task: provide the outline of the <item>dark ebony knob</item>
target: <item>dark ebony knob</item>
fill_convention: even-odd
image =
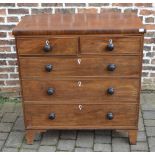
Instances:
[[[110,39],[108,44],[107,47],[108,50],[111,51],[114,49],[114,44],[113,44],[111,39]]]
[[[54,88],[48,88],[47,93],[49,95],[53,95],[55,91]]]
[[[108,112],[110,113],[107,113],[107,118],[108,120],[112,120],[114,117],[112,112]]]
[[[108,94],[113,95],[114,93],[114,88],[110,87],[112,88],[108,88],[107,91]]]
[[[51,113],[50,113],[48,117],[50,120],[54,120],[56,116],[57,115],[53,112]]]
[[[52,50],[52,46],[50,45],[48,39],[45,44],[43,49],[44,49],[45,52],[48,52]]]
[[[116,69],[116,65],[114,64],[110,64],[107,66],[107,70],[110,71],[114,71]]]
[[[54,66],[50,64],[46,64],[48,65],[45,65],[45,70],[48,72],[52,71],[53,67]]]

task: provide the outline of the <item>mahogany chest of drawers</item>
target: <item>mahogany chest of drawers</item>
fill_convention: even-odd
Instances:
[[[36,132],[44,132],[49,129],[111,129],[128,131],[129,137],[130,144],[135,144],[137,135],[140,94],[141,76],[142,58],[144,30],[140,19],[134,15],[118,13],[107,13],[103,14],[59,14],[51,15],[45,14],[39,15],[27,16],[17,25],[13,31],[15,37],[18,57],[20,78],[23,102],[24,119],[25,123],[27,144],[32,144]]]

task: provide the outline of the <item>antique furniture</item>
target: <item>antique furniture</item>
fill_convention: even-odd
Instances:
[[[141,80],[143,41],[145,30],[139,18],[134,15],[119,13],[105,13],[103,14],[58,14],[50,15],[46,14],[27,16],[14,28],[13,33],[15,35],[18,58],[21,87],[22,92],[24,117],[27,143],[32,144],[36,132],[44,132],[49,129],[114,129],[127,131],[129,135],[129,140],[131,144],[135,144],[137,135]]]

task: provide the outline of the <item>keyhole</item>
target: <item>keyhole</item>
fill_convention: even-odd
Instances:
[[[78,85],[80,88],[82,83],[80,82],[82,81],[78,81]]]
[[[82,105],[79,105],[79,110],[82,110]]]
[[[46,40],[46,45],[49,45],[49,40]]]
[[[81,65],[81,59],[77,59],[79,65],[80,63]]]

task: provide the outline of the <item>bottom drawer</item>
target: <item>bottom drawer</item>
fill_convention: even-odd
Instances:
[[[28,104],[24,105],[25,110],[25,114],[26,128],[45,128],[49,129],[56,128],[66,128],[78,127],[95,128],[117,126],[136,126],[137,124],[137,110],[138,106],[136,104],[124,105],[123,104],[113,105],[102,104],[94,105],[87,104],[79,105],[78,104],[74,105],[34,105],[30,103],[31,104]]]

